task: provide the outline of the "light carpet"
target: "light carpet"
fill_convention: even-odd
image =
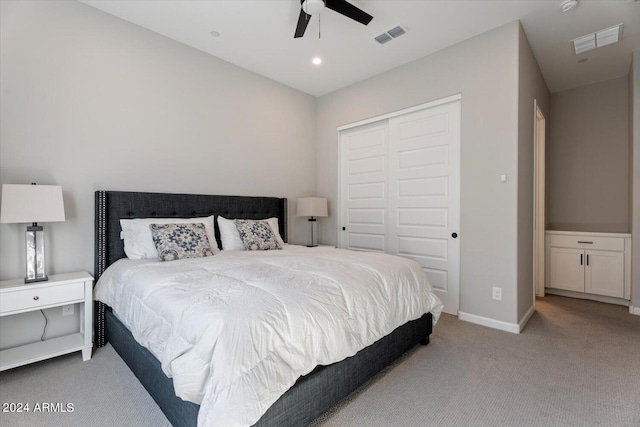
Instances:
[[[311,424],[312,427],[365,426],[640,426],[640,317],[631,315],[626,307],[555,296],[537,300],[537,310],[522,333],[518,335],[495,330],[461,321],[452,316],[443,315],[426,347],[418,346]],[[74,412],[0,413],[0,426],[61,426],[169,426],[168,421],[110,345],[95,351],[91,361],[82,362],[79,352],[0,373],[0,402],[29,402],[32,408],[37,403],[73,403]]]

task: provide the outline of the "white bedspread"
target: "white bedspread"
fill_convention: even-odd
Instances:
[[[165,262],[122,259],[110,266],[101,277],[95,289],[95,298],[111,306],[117,316],[132,332],[135,339],[159,359],[166,374],[173,378],[176,394],[183,399],[200,404],[198,426],[247,426],[256,423],[270,406],[301,377],[320,365],[326,365],[345,359],[391,332],[397,327],[430,311],[437,321],[443,306],[433,293],[421,267],[414,261],[384,254],[357,252],[324,247],[310,248],[288,245],[282,251],[224,251],[212,257]]]

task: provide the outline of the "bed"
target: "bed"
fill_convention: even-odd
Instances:
[[[119,220],[125,218],[188,218],[220,215],[227,218],[252,219],[277,218],[279,231],[283,241],[287,242],[287,200],[282,198],[225,196],[103,191],[97,191],[96,195],[95,260],[95,278],[100,278],[108,267],[125,257]],[[418,343],[428,344],[433,322],[433,314],[428,312],[419,317],[405,323],[352,356],[335,363],[320,365],[298,379],[293,386],[276,400],[254,425],[261,426],[299,426],[306,425]],[[135,340],[131,331],[114,315],[109,307],[100,302],[96,302],[95,342],[97,347],[110,343],[128,365],[174,426],[197,426],[200,406],[177,397],[174,390],[174,381],[166,375],[158,358]],[[216,221],[215,235],[217,242],[221,241]]]

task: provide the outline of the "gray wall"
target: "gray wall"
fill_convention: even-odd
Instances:
[[[55,184],[63,187],[67,222],[43,224],[48,233],[49,273],[93,269],[93,191],[99,189],[277,196],[291,198],[291,206],[300,195],[312,195],[315,190],[315,148],[316,102],[314,98],[77,2],[31,2],[9,3],[2,1],[1,62],[1,182]],[[24,275],[23,225],[1,224],[0,280]],[[292,240],[306,238],[306,223],[289,216],[297,222],[291,231]]]
[[[629,128],[628,77],[623,77],[557,93],[551,95],[551,131],[549,145],[549,161],[547,172],[549,182],[548,209],[549,229],[561,230],[607,232],[630,232],[629,213]]]
[[[630,88],[629,92],[631,100],[630,103],[631,107],[630,112],[631,121],[630,128],[630,138],[632,157],[632,203],[632,296],[631,305],[635,308],[636,314],[640,314],[640,50],[633,53],[633,59],[630,74]]]
[[[519,22],[514,22],[406,65],[322,97],[318,101],[318,194],[330,199],[330,217],[322,219],[321,242],[336,244],[338,230],[336,204],[338,168],[338,148],[337,127],[459,93],[462,97],[461,196],[461,282],[460,311],[510,323],[517,323],[518,261],[518,130]],[[492,286],[503,287],[503,301],[491,300]],[[500,183],[500,174],[508,174],[507,183]]]
[[[49,274],[81,270],[93,272],[94,193],[95,189],[277,196],[290,198],[290,235],[292,242],[305,241],[308,223],[293,216],[296,197],[314,195],[316,187],[316,98],[297,91],[75,1],[1,2],[0,16],[0,183],[37,183],[63,186],[67,222],[45,224]],[[0,224],[0,280],[24,276],[24,224]],[[33,322],[42,322],[39,312]]]
[[[534,138],[535,116],[534,100],[536,100],[548,124],[549,110],[549,92],[539,67],[523,30],[520,25],[519,40],[519,80],[518,89],[519,93],[518,116],[518,311],[517,318],[520,322],[534,304],[533,262],[534,228],[534,180],[535,142]],[[546,134],[549,135],[549,127],[546,125]]]

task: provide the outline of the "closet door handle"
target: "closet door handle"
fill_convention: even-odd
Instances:
[[[581,254],[580,257],[580,265],[583,265],[583,254]]]
[[[587,254],[586,257],[586,265],[589,266],[589,254]]]

